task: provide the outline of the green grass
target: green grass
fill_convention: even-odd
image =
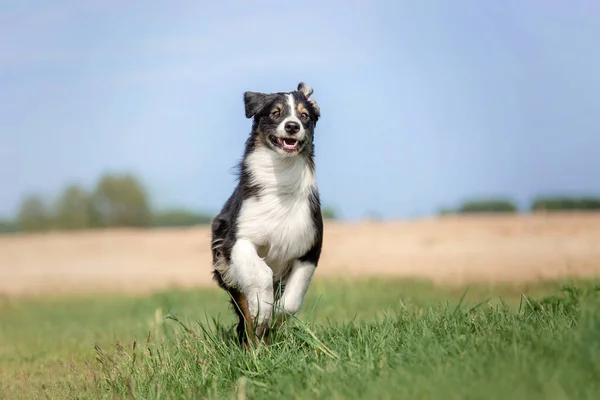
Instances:
[[[219,290],[172,290],[145,297],[101,296],[82,298],[42,298],[14,301],[0,298],[0,398],[54,399],[73,398],[134,398],[141,399],[204,398],[417,399],[483,398],[488,399],[600,399],[600,285],[593,281],[571,282],[566,288],[559,281],[526,287],[496,286],[473,286],[466,293],[464,288],[436,287],[420,281],[367,280],[358,282],[315,282],[309,291],[302,313],[275,336],[274,344],[251,351],[241,350],[235,342],[232,317],[225,294]]]

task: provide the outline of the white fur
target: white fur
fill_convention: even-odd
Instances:
[[[241,289],[247,296],[249,311],[253,317],[258,317],[257,325],[261,325],[269,321],[271,314],[274,294],[273,293],[273,272],[261,258],[257,254],[255,245],[250,240],[244,239],[238,239],[232,249],[231,256],[231,264],[228,272],[230,276],[234,278],[236,282]]]
[[[271,310],[266,310],[263,305],[273,304],[273,284],[283,277],[293,267],[289,282],[282,297],[290,309],[298,310],[315,268],[307,263],[295,263],[292,267],[292,261],[303,255],[313,246],[316,236],[316,228],[311,217],[309,197],[316,184],[315,176],[303,157],[288,157],[265,148],[260,147],[246,158],[245,162],[250,172],[253,183],[259,184],[262,189],[258,197],[249,198],[243,202],[237,222],[237,240],[231,260],[232,264],[228,272],[229,277],[241,285],[248,298],[251,313],[258,316],[259,323],[264,322],[271,317]]]
[[[293,95],[288,94],[288,100],[287,102],[290,109],[290,115],[283,120],[277,128],[277,136],[286,137],[290,136],[285,132],[285,124],[290,121],[298,122],[300,129],[293,137],[300,141],[304,140],[305,136],[305,130],[302,123],[297,116],[296,106],[295,101]]]
[[[307,262],[294,261],[292,270],[286,284],[285,290],[281,298],[280,304],[281,308],[289,313],[294,314],[298,311],[302,303],[305,294],[308,288],[315,270],[315,265]]]
[[[260,185],[262,189],[258,198],[254,197],[244,201],[238,220],[238,238],[246,238],[252,241],[256,246],[269,265],[289,261],[302,255],[313,245],[315,236],[315,228],[312,221],[309,203],[309,197],[311,190],[315,185],[315,176],[302,157],[286,157],[267,149],[261,148],[251,154],[246,160],[253,182]]]

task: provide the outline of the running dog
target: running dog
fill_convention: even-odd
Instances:
[[[251,132],[246,141],[245,150],[239,166],[239,177],[237,185],[212,224],[212,249],[213,277],[220,287],[228,292],[238,319],[237,332],[240,343],[249,346],[251,341],[256,345],[260,338],[266,339],[271,329],[282,322],[286,314],[295,314],[300,308],[320,258],[323,239],[323,224],[319,194],[317,186],[314,153],[314,130],[320,115],[320,107],[310,96],[314,91],[301,81],[296,91],[272,93],[244,92],[245,116],[253,119]]]

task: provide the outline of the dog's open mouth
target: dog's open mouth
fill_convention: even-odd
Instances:
[[[270,134],[269,138],[272,144],[277,147],[287,152],[294,152],[299,149],[302,142],[292,138],[286,138],[278,137]]]

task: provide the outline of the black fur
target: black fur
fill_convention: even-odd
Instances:
[[[300,257],[299,260],[305,262],[310,262],[317,266],[320,258],[323,239],[323,222],[319,194],[317,189],[314,189],[310,197],[311,217],[316,228],[316,238],[313,247],[307,251],[307,253]]]

